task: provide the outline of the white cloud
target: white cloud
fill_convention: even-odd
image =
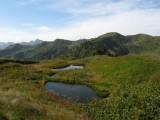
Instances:
[[[26,27],[26,29],[5,28],[0,28],[0,37],[1,41],[18,41],[16,42],[25,41],[29,41],[37,38],[49,41],[58,38],[62,38],[66,39],[75,40],[83,38],[89,38],[96,37],[107,32],[118,32],[125,35],[143,33],[154,35],[160,35],[160,21],[159,23],[160,17],[160,10],[154,9],[150,9],[152,10],[131,11],[117,14],[113,16],[107,16],[89,19],[81,21],[75,22],[76,21],[70,22],[71,24],[63,28],[51,28],[47,26],[31,27]]]
[[[116,2],[112,0],[83,0],[61,0],[57,1],[53,0],[17,0],[22,5],[29,5],[31,4],[39,7],[43,7],[44,9],[55,10],[66,12],[70,13],[72,17],[71,21],[67,22],[69,24],[61,28],[57,27],[52,28],[48,26],[37,26],[33,24],[29,23],[22,24],[23,29],[13,28],[10,27],[0,28],[0,41],[13,41],[17,42],[34,40],[38,38],[45,40],[53,40],[57,38],[62,38],[66,39],[75,40],[83,38],[91,38],[103,34],[107,32],[118,32],[125,35],[143,33],[160,36],[160,9],[155,7],[160,4],[155,4],[157,0],[152,0],[148,2],[141,0],[131,0],[133,1],[125,0],[117,0]]]
[[[160,5],[157,0],[151,0],[146,2],[145,0],[57,0],[59,1],[55,0],[18,0],[18,2],[22,3],[25,5],[32,5],[30,4],[37,6],[38,8],[49,9],[54,11],[55,10],[59,11],[64,12],[70,13],[72,15],[76,15],[77,18],[78,14],[80,17],[88,17],[95,16],[113,14],[111,15],[116,14],[122,12],[134,10],[138,10],[149,9],[157,7],[160,7]]]
[[[50,28],[46,29],[48,28],[43,26],[42,27],[32,28],[23,29],[9,28],[0,28],[0,41],[7,42],[9,41],[14,42],[18,42],[27,41],[34,40],[38,38],[45,40],[51,40],[53,34],[51,33],[53,33],[53,29],[48,29]]]
[[[67,28],[60,31],[58,32],[61,33],[59,36],[63,36],[63,38],[73,39],[86,38],[96,37],[97,36],[103,34],[107,32],[119,32],[122,34],[126,35],[133,34],[144,33],[154,35],[160,35],[160,27],[159,29],[160,24],[159,19],[160,21],[160,11],[154,10],[146,10],[142,11],[137,11],[121,13],[114,16],[106,17],[94,18],[77,23]]]

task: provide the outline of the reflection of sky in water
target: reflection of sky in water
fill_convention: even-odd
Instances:
[[[75,66],[71,65],[69,66],[64,68],[54,69],[52,70],[58,70],[56,71],[61,70],[66,70],[79,69],[83,69],[83,66]]]
[[[84,85],[75,85],[60,83],[52,82],[48,82],[45,84],[45,88],[54,92],[57,94],[58,94],[59,98],[63,99],[66,98],[64,99],[69,99],[70,101],[79,102],[88,102],[94,99],[99,99],[99,98],[94,91],[90,88]]]

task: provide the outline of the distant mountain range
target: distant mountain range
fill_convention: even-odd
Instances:
[[[59,57],[65,57],[82,58],[87,56],[100,55],[116,56],[120,56],[128,54],[153,54],[159,56],[160,56],[160,38],[144,34],[140,34],[134,35],[125,36],[115,32],[110,32],[112,33],[107,33],[96,38],[73,41],[61,39],[56,39],[55,41],[49,42],[43,42],[35,45],[23,44],[17,44],[11,45],[8,47],[2,50],[0,50],[0,57],[12,58],[23,59],[39,60],[46,59],[51,59]]]
[[[26,45],[36,45],[41,43],[45,41],[43,41],[38,39],[34,40],[36,41],[24,42],[19,43],[20,44],[25,46]],[[4,49],[11,45],[17,44],[17,43],[11,42],[6,42],[8,43],[2,42],[0,42],[0,49]]]
[[[0,42],[0,49],[3,49],[9,46],[15,44],[13,42],[9,42],[5,43],[6,42]]]
[[[40,44],[44,42],[45,41],[37,39],[34,41],[26,42],[22,42],[19,44],[24,45],[32,45],[30,46]]]

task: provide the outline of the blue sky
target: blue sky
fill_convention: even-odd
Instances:
[[[160,0],[57,0],[1,0],[0,9],[0,41],[7,42],[9,41],[14,42],[28,41],[33,40],[38,38],[44,40],[51,41],[57,38],[60,38],[74,40],[85,38],[91,38],[109,32],[118,32],[124,35],[136,34],[140,33],[144,33],[156,36],[160,36]]]

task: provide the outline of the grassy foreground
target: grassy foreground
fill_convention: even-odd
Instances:
[[[141,120],[156,120],[160,119],[160,62],[159,58],[152,58],[148,56],[132,55],[126,55],[128,56],[119,57],[115,58],[103,56],[98,56],[90,57],[78,60],[70,60],[58,59],[47,61],[41,61],[40,63],[30,64],[24,64],[13,61],[0,63],[0,119],[8,119],[17,120],[26,119],[31,120],[29,119],[64,120],[86,119],[113,120],[117,119],[120,120],[126,120],[130,119]],[[56,96],[49,92],[44,89],[44,84],[47,80],[54,81],[77,84],[83,84],[87,85],[91,87],[96,91],[98,95],[104,97],[103,99],[89,103],[85,104],[77,104],[71,103],[67,101],[63,101],[59,100]],[[50,69],[55,68],[64,67],[70,64],[79,65],[83,65],[85,69],[79,70],[63,71],[57,72]],[[56,77],[53,79],[48,77],[56,73]]]
[[[4,60],[0,60],[3,61],[0,65],[0,120],[73,120],[88,119],[86,115],[83,113],[78,111],[78,105],[74,105],[65,101],[61,101],[55,96],[51,93],[46,91],[44,87],[45,80],[46,80],[48,76],[53,72],[47,69],[41,69],[39,64],[26,64],[12,60],[8,62],[8,61],[4,62]]]

